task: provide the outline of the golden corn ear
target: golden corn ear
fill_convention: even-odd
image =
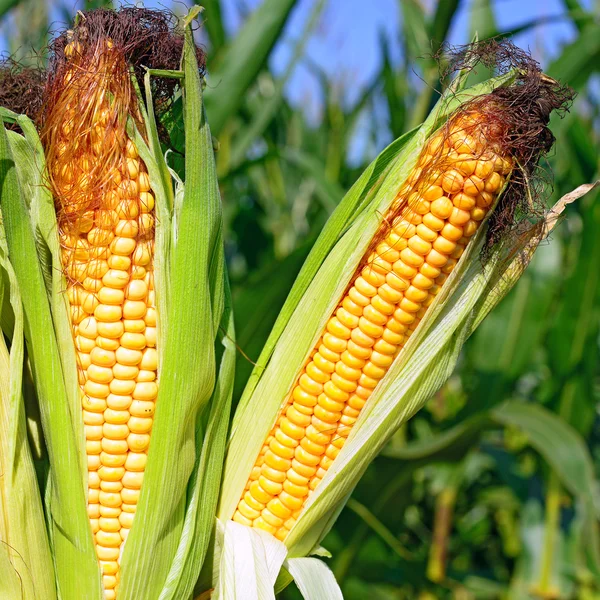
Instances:
[[[68,280],[68,296],[79,374],[88,470],[88,512],[107,600],[116,598],[122,549],[132,525],[143,480],[158,389],[157,381],[156,314],[153,267],[154,243],[154,201],[147,170],[134,145],[125,133],[119,108],[106,92],[115,70],[111,60],[109,43],[100,64],[89,66],[88,73],[78,87],[90,87],[90,95],[69,96],[60,106],[65,110],[62,124],[53,135],[50,170],[58,207],[63,266]],[[64,54],[78,56],[77,48],[70,44]],[[73,71],[66,71],[65,80],[70,81]]]
[[[501,144],[489,141],[500,134],[489,126],[489,116],[474,109],[461,112],[430,140],[421,155],[417,167],[396,197],[359,269],[299,375],[273,428],[264,443],[233,517],[236,522],[265,530],[284,541],[303,508],[343,446],[363,407],[422,318],[496,199],[511,168],[511,159],[500,152]]]

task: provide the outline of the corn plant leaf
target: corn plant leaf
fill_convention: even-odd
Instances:
[[[197,455],[196,424],[213,395],[216,376],[215,343],[225,304],[220,201],[216,179],[211,135],[206,121],[202,98],[201,84],[189,22],[197,15],[197,8],[186,19],[186,34],[182,64],[185,77],[183,83],[186,156],[186,183],[181,203],[175,203],[171,217],[171,255],[158,257],[155,268],[169,271],[170,293],[159,341],[161,376],[148,460],[135,519],[124,550],[119,594],[121,598],[158,598],[166,584],[188,588],[192,570],[188,567],[179,575],[171,570],[178,551],[203,553],[204,538],[200,538],[198,547],[182,538],[189,506],[187,494],[194,470],[200,467]],[[208,481],[208,496],[213,495],[216,481]],[[157,222],[157,230],[170,224]],[[202,510],[210,513],[210,506],[202,506]],[[191,527],[194,513],[188,513]],[[157,299],[162,291],[157,287]],[[152,185],[162,185],[162,180]]]
[[[242,163],[248,150],[255,141],[260,138],[266,128],[275,116],[284,99],[284,88],[301,58],[309,38],[316,24],[325,4],[325,0],[318,0],[314,6],[304,28],[295,45],[289,62],[283,74],[275,82],[270,96],[260,103],[259,109],[255,114],[250,122],[234,140],[230,161],[230,168],[236,168]]]
[[[13,328],[7,337],[11,340],[10,351],[6,345],[4,336],[0,334],[0,557],[2,577],[0,593],[5,598],[23,598],[27,600],[38,598],[56,599],[56,590],[52,560],[40,495],[32,456],[27,437],[25,417],[25,407],[22,394],[22,381],[24,357],[24,316],[15,274],[9,261],[4,229],[0,219],[0,305],[3,297],[10,306],[14,316]],[[0,181],[0,191],[4,187]]]
[[[596,193],[584,215],[585,222],[578,259],[576,263],[575,271],[569,279],[559,306],[559,312],[550,336],[550,361],[553,372],[561,376],[568,376],[581,362],[583,356],[588,350],[588,344],[593,345],[595,326],[598,320],[596,305],[600,283],[600,241],[597,228],[600,223],[600,204],[597,200],[600,196]],[[563,342],[569,340],[568,345]]]
[[[417,0],[400,0],[398,2],[402,17],[402,39],[404,47],[408,57],[412,60],[422,56],[426,52],[430,51],[431,45],[429,38],[428,31],[427,17],[422,3]]]
[[[471,37],[476,36],[482,40],[493,37],[497,34],[497,28],[493,4],[491,0],[480,0],[479,2],[472,4],[470,14],[470,25]],[[478,64],[474,69],[474,72],[470,74],[469,80],[472,84],[483,81],[493,75],[493,69],[487,67],[482,64]]]
[[[529,443],[544,457],[565,486],[572,494],[596,505],[597,514],[600,515],[600,504],[597,499],[598,484],[595,478],[593,461],[582,437],[567,423],[558,416],[541,406],[510,401],[502,404],[492,411],[491,416],[497,422],[521,429],[526,433]]]
[[[305,600],[343,600],[343,596],[338,584],[332,572],[324,561],[316,558],[308,557],[303,558],[289,558],[284,564],[286,569],[293,578],[302,595]]]
[[[205,93],[205,99],[211,127],[214,135],[218,135],[229,118],[237,111],[243,100],[246,92],[262,68],[271,50],[281,35],[290,13],[296,4],[296,0],[264,0],[248,19],[233,41],[226,46],[213,64],[208,86]]]
[[[595,476],[594,465],[584,440],[566,421],[541,406],[521,403],[514,401],[504,403],[491,412],[494,421],[523,430],[530,444],[543,456],[562,483],[581,503],[580,511],[585,524],[583,530],[584,542],[590,566],[596,573],[600,573],[600,532],[598,526],[598,519],[600,515],[600,503],[598,499],[599,484]]]
[[[47,516],[60,596],[65,599],[80,598],[81,589],[87,589],[90,598],[101,598],[100,576],[85,506],[85,494],[82,480],[78,475],[82,470],[77,435],[73,429],[66,385],[44,279],[38,260],[34,232],[20,186],[5,130],[0,127],[0,162],[2,166],[2,189],[0,200],[10,257],[22,296],[25,318],[25,332],[28,353],[31,360],[50,463],[49,481],[46,497]]]
[[[19,0],[1,0],[0,3],[0,17],[1,17],[9,11],[19,3]]]
[[[548,75],[559,81],[568,82],[571,87],[578,91],[582,90],[587,84],[589,78],[596,70],[596,65],[600,57],[600,38],[596,27],[587,27],[574,41],[562,49],[560,56],[548,66]]]
[[[204,0],[203,5],[206,10],[206,16],[204,20],[204,26],[206,29],[211,45],[211,55],[217,54],[219,50],[225,43],[225,30],[223,24],[221,5],[220,0]]]

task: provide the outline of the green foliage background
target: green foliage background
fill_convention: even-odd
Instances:
[[[452,598],[469,599],[600,599],[600,539],[598,535],[600,456],[600,195],[596,190],[568,210],[567,218],[538,253],[522,280],[467,344],[458,371],[421,413],[400,430],[384,453],[373,463],[323,545],[334,554],[329,562],[347,598],[384,600]],[[247,376],[303,261],[328,216],[372,156],[348,160],[359,119],[365,148],[380,151],[383,128],[396,137],[425,119],[440,86],[438,65],[421,57],[446,39],[462,1],[399,0],[403,36],[397,41],[382,36],[380,70],[351,106],[342,102],[336,85],[305,53],[306,42],[318,26],[326,0],[262,0],[234,36],[225,29],[221,0],[204,0],[207,18],[200,36],[208,51],[207,111],[213,134],[218,140],[217,162],[227,226],[226,251],[231,272],[239,348],[235,397],[239,397]],[[576,0],[562,0],[564,15],[579,33],[544,70],[580,93],[569,115],[551,123],[558,142],[545,168],[555,178],[551,201],[580,184],[599,179],[599,132],[600,6],[589,12]],[[40,0],[0,0],[0,18],[10,33],[8,46],[23,56],[46,45],[53,7]],[[283,89],[299,63],[310,69],[319,82],[324,100],[319,124],[314,124],[288,101]],[[312,10],[304,31],[295,31],[288,69],[276,77],[269,69],[269,58],[297,4],[308,3]],[[536,20],[512,32],[498,31],[494,16],[501,1],[479,0],[470,17],[470,29],[481,37],[513,34],[539,26]],[[401,44],[403,62],[393,61],[392,44]],[[98,0],[77,8],[111,5]],[[291,599],[298,593],[289,588],[281,596]],[[184,5],[166,5],[182,13]]]

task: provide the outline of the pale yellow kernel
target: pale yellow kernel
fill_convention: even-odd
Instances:
[[[109,287],[120,289],[124,288],[129,282],[130,277],[128,272],[126,271],[115,269],[110,269],[102,278],[103,284]]]
[[[116,363],[112,368],[115,378],[123,380],[132,380],[136,379],[139,375],[140,371],[138,367],[134,366],[129,366],[118,363]]]
[[[121,346],[117,350],[115,354],[117,362],[122,365],[129,366],[136,366],[140,364],[143,358],[143,354],[140,350],[135,350]]]
[[[124,319],[123,322],[125,332],[138,333],[143,333],[146,328],[146,322],[142,319]]]
[[[120,219],[116,226],[114,230],[114,234],[118,237],[132,238],[136,238],[138,234],[139,230],[137,220],[133,219]]]
[[[112,370],[110,367],[105,367],[94,364],[90,364],[88,367],[86,372],[88,379],[94,382],[102,384],[108,384],[114,378]]]
[[[90,380],[87,380],[84,385],[84,391],[88,396],[101,399],[107,398],[110,392],[108,385],[102,383],[98,383]]]
[[[110,247],[111,252],[115,254],[124,256],[128,256],[132,254],[136,247],[136,241],[128,237],[115,237],[112,241]]]
[[[146,336],[140,333],[124,332],[121,336],[120,341],[121,345],[128,349],[137,350],[143,350],[146,346],[147,343]]]
[[[147,348],[143,350],[142,356],[142,360],[140,364],[140,368],[146,370],[156,371],[158,366],[158,354],[155,348]]]
[[[122,396],[128,396],[132,394],[136,386],[136,382],[131,380],[123,380],[113,379],[109,385],[111,393]]]
[[[141,452],[145,451],[148,447],[150,440],[150,436],[147,434],[130,434],[127,438],[128,443],[130,451],[135,452]]]
[[[124,488],[121,492],[121,496],[124,503],[136,505],[138,501],[140,493],[139,489],[134,489]],[[124,511],[125,509],[125,505],[123,505]]]
[[[131,276],[132,280],[139,279],[145,279],[148,273],[144,267],[138,265],[134,265],[131,270]]]
[[[106,350],[115,351],[119,346],[118,339],[111,338],[100,336],[96,337],[96,345],[101,348]]]
[[[394,265],[394,271],[397,272],[396,266],[401,262],[410,267],[417,268],[421,266],[424,262],[423,255],[420,253],[415,252],[414,248],[405,248],[401,253],[401,261],[397,261]],[[412,245],[419,247],[422,252],[425,247],[416,243]],[[411,238],[411,242],[412,240],[415,238]],[[424,241],[423,244],[427,244]]]
[[[98,335],[97,326],[97,320],[93,317],[87,317],[79,323],[78,330],[79,335],[84,337],[88,339],[95,340]]]
[[[158,394],[158,387],[155,381],[150,382],[140,382],[136,384],[133,393],[133,398],[137,400],[150,401],[155,400]]]
[[[150,212],[154,209],[155,203],[154,196],[149,192],[140,192],[140,201],[141,207],[143,212]]]
[[[156,309],[152,307],[148,307],[147,310],[146,314],[144,318],[145,324],[150,327],[156,327],[157,323],[156,313]]]
[[[90,277],[86,277],[83,282],[83,286],[86,290],[91,292],[96,293],[103,287],[103,283],[101,279],[95,279]]]
[[[466,179],[464,183],[464,192],[470,196],[474,197],[481,192],[484,191],[485,182],[476,175],[472,175],[472,176]]]
[[[123,306],[123,315],[125,319],[143,319],[146,313],[147,309],[146,303],[143,301],[136,301],[127,299]]]
[[[138,181],[139,187],[139,191],[142,192],[149,192],[151,189],[149,176],[147,172],[140,172],[139,175]]]
[[[133,264],[137,265],[144,266],[148,265],[151,261],[152,257],[151,252],[147,244],[140,243],[137,246],[132,258]]]
[[[105,423],[102,427],[103,435],[111,439],[118,440],[122,440],[127,438],[129,434],[129,430],[126,424],[121,424]]]
[[[121,539],[118,533],[111,532],[107,532],[100,530],[96,533],[95,537],[97,545],[107,547],[114,547],[118,548],[121,544]]]
[[[99,247],[104,247],[109,246],[114,239],[115,235],[111,230],[98,227],[93,227],[87,234],[87,240],[90,246]]]
[[[127,471],[143,471],[145,468],[147,460],[147,454],[143,453],[138,453],[130,452],[127,456],[125,467]]]
[[[124,410],[128,409],[132,402],[132,396],[128,395],[119,395],[111,393],[106,400],[107,406],[114,410]]]
[[[98,469],[101,465],[100,456],[98,455],[88,455],[87,458],[87,467],[89,471],[94,471]],[[85,422],[85,416],[84,418],[84,424]],[[91,413],[89,414],[93,414],[95,413]],[[101,414],[100,417],[102,416]]]
[[[102,480],[100,486],[102,491],[112,493],[119,493],[123,487],[122,483],[119,481],[106,481]],[[104,510],[101,505],[101,515],[106,516],[110,516],[106,513],[106,509],[112,510],[106,506]]]
[[[112,532],[119,532],[121,525],[120,527],[119,519],[117,518],[104,517],[100,517],[99,523],[100,527],[103,531]]]
[[[106,492],[101,490],[99,496],[101,506],[102,505],[115,508],[121,506],[122,502],[120,493],[114,492]]]
[[[152,418],[131,417],[127,423],[130,431],[135,434],[144,434],[150,432],[152,428],[153,420]]]
[[[127,471],[123,476],[122,480],[123,484],[126,488],[133,489],[140,489],[143,481],[143,477],[144,473],[140,472]]]
[[[146,283],[143,279],[133,279],[126,288],[125,293],[126,297],[130,300],[145,300],[148,295],[148,287]]]
[[[98,366],[105,367],[112,367],[116,362],[115,353],[98,347],[94,347],[90,353],[90,359],[93,364]]]
[[[91,489],[99,489],[100,485],[100,479],[98,473],[95,471],[93,471],[88,473],[88,487]]]
[[[96,547],[96,554],[100,560],[111,561],[115,561],[119,558],[120,552],[119,547],[108,547],[97,544]],[[108,600],[108,597],[105,591],[105,598]]]
[[[118,424],[123,424],[128,422],[130,415],[128,410],[118,410],[107,408],[104,414],[104,417],[107,423]]]

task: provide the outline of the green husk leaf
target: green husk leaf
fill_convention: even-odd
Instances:
[[[0,306],[6,302],[14,316],[13,328],[5,333],[11,341],[10,350],[6,346],[4,336],[0,333],[0,558],[2,576],[0,586],[0,595],[5,598],[23,598],[27,600],[38,598],[56,599],[54,572],[40,495],[32,456],[27,437],[24,401],[22,395],[22,381],[24,358],[24,316],[15,274],[9,261],[5,234],[0,218]],[[0,195],[4,184],[0,180]]]
[[[205,434],[202,436],[204,424],[200,422],[197,429],[198,459],[189,487],[191,493],[179,549],[175,557],[166,583],[160,595],[160,600],[185,598],[195,586],[208,549],[215,523],[214,515],[220,487],[223,458],[225,452],[233,385],[236,350],[234,339],[233,314],[231,308],[228,287],[225,292],[227,300],[216,348],[217,360],[219,368],[216,386],[210,403],[211,407]]]
[[[159,349],[161,376],[148,460],[135,519],[122,558],[120,598],[159,598],[166,585],[165,597],[171,597],[179,589],[191,594],[193,574],[201,565],[186,564],[180,567],[175,563],[184,556],[202,558],[206,551],[207,535],[203,529],[194,541],[186,538],[194,527],[205,527],[205,516],[196,521],[198,494],[209,503],[201,509],[213,518],[217,479],[202,479],[205,460],[214,465],[223,446],[217,441],[225,432],[221,416],[209,413],[207,424],[201,423],[209,401],[227,403],[229,379],[221,382],[223,390],[214,391],[217,367],[215,348],[225,304],[225,280],[222,242],[220,201],[216,179],[211,135],[206,120],[202,97],[202,89],[189,21],[198,11],[188,16],[182,64],[184,73],[183,90],[186,155],[186,181],[181,203],[164,206],[165,199],[174,197],[165,190],[156,196],[157,204],[164,203],[158,210],[171,213],[164,223],[157,219],[157,240],[160,230],[169,227],[171,231],[162,231],[165,242],[155,250],[155,268],[158,282],[156,286],[157,301],[162,310]],[[199,435],[206,436],[208,432],[216,437],[214,454],[198,456],[198,449],[204,447]],[[169,297],[161,299],[165,280],[169,282]],[[222,364],[230,378],[230,353]],[[155,179],[152,184],[154,190],[164,185],[164,179]],[[150,159],[149,170],[159,168],[155,160]]]
[[[24,195],[27,191],[21,188],[20,181],[34,182],[43,170],[25,171],[22,165],[16,165],[19,170],[19,177],[4,128],[0,129],[0,161],[2,165],[2,193],[0,200],[10,257],[22,296],[25,318],[25,332],[48,450],[50,466],[48,485],[46,492],[46,507],[49,532],[56,570],[59,593],[63,599],[80,598],[81,590],[86,588],[90,598],[101,598],[99,569],[92,543],[92,537],[86,510],[83,480],[78,476],[82,471],[78,431],[74,428],[65,374],[59,350],[59,344],[54,327],[53,315],[48,300],[46,282],[38,258],[36,239]]]
[[[23,136],[12,133],[9,139],[18,167],[17,171],[21,186],[28,203],[29,215],[34,233],[38,258],[44,279],[56,335],[66,388],[73,429],[76,433],[81,467],[81,481],[86,481],[87,475],[84,432],[80,400],[80,390],[76,365],[76,357],[69,312],[68,300],[66,292],[67,286],[62,267],[58,234],[58,225],[52,195],[43,178],[46,166],[43,148],[35,127],[31,120],[23,115],[15,115],[16,121],[23,132]]]

